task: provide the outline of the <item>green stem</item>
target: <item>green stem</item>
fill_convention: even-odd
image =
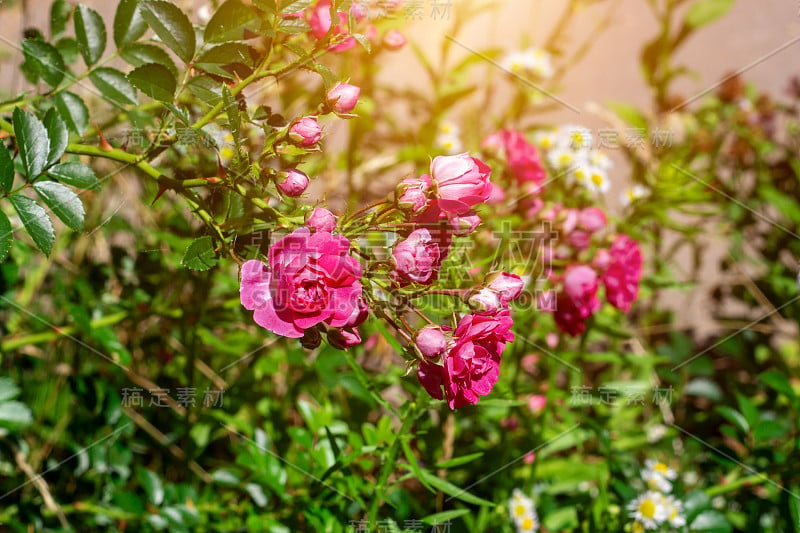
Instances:
[[[712,497],[734,491],[746,486],[756,485],[768,482],[771,480],[764,474],[756,474],[728,482],[730,483],[716,485],[705,489],[705,493],[710,497]]]
[[[51,331],[32,334],[21,337],[9,339],[4,341],[0,344],[0,352],[8,352],[26,346],[40,344],[52,341],[67,336],[75,334],[78,328],[71,326],[55,328]],[[128,314],[124,312],[114,314],[99,318],[90,322],[91,329],[93,329],[116,324],[127,318]]]

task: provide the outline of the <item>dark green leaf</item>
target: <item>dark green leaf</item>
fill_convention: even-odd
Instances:
[[[16,401],[12,401],[0,404],[0,426],[12,428],[21,428],[30,424],[33,420],[31,410],[25,405]]]
[[[50,25],[51,37],[56,38],[64,32],[73,8],[69,3],[64,0],[55,0],[51,6],[50,19]]]
[[[78,42],[80,52],[87,66],[92,66],[101,58],[106,46],[106,29],[102,17],[94,10],[84,5],[78,5],[75,12],[74,21],[76,37]]]
[[[796,395],[787,377],[783,374],[773,371],[770,371],[762,373],[759,379],[771,388],[791,399],[795,399]]]
[[[55,108],[51,108],[45,115],[43,122],[50,140],[50,146],[47,159],[46,168],[58,162],[64,153],[68,143],[68,131],[65,123],[59,116]]]
[[[123,73],[115,69],[108,67],[99,67],[90,72],[89,79],[94,85],[111,103],[120,107],[127,105],[134,105],[137,103],[136,94],[136,90],[127,79]]]
[[[53,226],[45,210],[34,201],[24,196],[17,194],[8,198],[19,216],[26,230],[30,235],[37,247],[46,255],[50,254],[55,237]]]
[[[753,438],[758,442],[763,442],[781,438],[786,434],[787,430],[781,423],[773,420],[763,420],[753,429]]]
[[[687,521],[691,523],[701,512],[711,508],[711,499],[703,490],[696,490],[686,495],[684,499],[684,511],[686,515]]]
[[[209,236],[205,236],[197,239],[190,244],[185,253],[181,263],[188,269],[202,271],[208,270],[216,265],[218,261],[214,249],[213,239]]]
[[[686,25],[695,29],[699,28],[710,23],[726,14],[734,4],[736,0],[701,0],[691,5],[686,13],[685,20]]]
[[[152,0],[142,3],[142,14],[145,20],[163,42],[179,56],[183,61],[188,63],[194,55],[196,44],[194,29],[187,16],[175,5],[165,1],[157,0]]]
[[[146,32],[147,24],[142,16],[141,10],[138,0],[121,0],[118,5],[115,15],[113,26],[114,40],[118,48],[123,48],[137,40]]]
[[[253,60],[253,55],[257,52],[251,47],[241,43],[228,43],[216,46],[208,50],[199,56],[195,63],[197,68],[206,72],[226,78],[235,79],[234,72],[238,74],[240,78],[244,78],[252,72]]]
[[[445,461],[441,461],[436,463],[436,468],[450,468],[468,463],[480,458],[484,455],[484,451],[471,454],[451,459]]]
[[[80,136],[88,127],[89,123],[89,114],[88,109],[83,101],[79,96],[67,91],[62,91],[55,95],[54,99],[54,104],[57,110],[69,129]]]
[[[457,509],[455,510],[446,511],[426,516],[420,520],[424,523],[433,526],[438,525],[442,525],[464,515],[469,514],[469,509]]]
[[[274,17],[277,11],[277,6],[275,0],[254,0],[253,3],[255,6],[263,11],[270,17]]]
[[[221,84],[210,77],[205,75],[192,77],[187,84],[187,89],[196,97],[201,101],[208,105],[215,105],[221,96]]]
[[[74,63],[77,59],[79,55],[78,43],[73,37],[64,37],[55,42],[55,46],[58,51],[67,65]]]
[[[144,489],[148,499],[151,503],[157,506],[162,505],[164,498],[164,490],[163,485],[157,474],[143,467],[137,467],[136,471],[138,479]]]
[[[66,67],[65,63],[61,55],[53,45],[37,39],[27,39],[22,42],[22,48],[26,66],[35,73],[51,87],[55,87],[64,79]]]
[[[0,210],[0,263],[4,262],[10,249],[13,238],[13,232],[11,224],[6,215]]]
[[[178,70],[167,52],[158,46],[150,44],[140,43],[136,43],[127,47],[120,52],[121,57],[136,68],[146,64],[153,63],[161,64],[169,69],[176,78],[178,74]]]
[[[732,527],[725,517],[725,516],[718,512],[710,509],[699,514],[690,524],[690,529],[692,532],[703,533],[729,533],[732,531]]]
[[[258,30],[261,24],[258,14],[250,7],[238,0],[227,0],[217,10],[208,22],[204,32],[204,40],[209,43],[219,43],[231,41],[238,41],[258,36]]]
[[[728,406],[718,406],[716,409],[724,418],[733,424],[745,435],[749,433],[749,424],[743,415],[734,409]]]
[[[172,102],[177,85],[176,79],[167,67],[153,62],[139,67],[130,72],[127,77],[131,83],[149,97],[165,102]]]
[[[493,503],[478,497],[443,479],[426,470],[422,470],[423,480],[428,484],[455,498],[459,499],[467,503],[471,503],[476,505],[489,506],[494,506]]]
[[[51,181],[39,181],[34,184],[34,189],[43,201],[62,222],[75,231],[82,231],[85,214],[83,206],[78,196],[71,190],[65,186],[59,183]]]
[[[26,176],[31,179],[39,175],[46,164],[50,145],[45,127],[37,117],[16,107],[13,112],[13,123],[16,140],[20,156]]]
[[[78,162],[66,162],[54,166],[47,170],[47,174],[65,184],[82,189],[99,189],[99,182],[93,170],[85,164]]]
[[[10,192],[12,188],[15,171],[13,161],[11,154],[4,144],[0,142],[0,185],[5,192]]]

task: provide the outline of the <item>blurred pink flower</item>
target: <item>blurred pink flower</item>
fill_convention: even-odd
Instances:
[[[558,295],[554,315],[557,326],[563,331],[574,336],[581,334],[585,329],[585,320],[597,311],[601,307],[601,302],[596,296],[599,285],[598,276],[592,268],[584,265],[567,267],[563,282],[564,286],[563,292]]]
[[[366,305],[363,300],[360,279],[362,271],[358,261],[349,255],[350,243],[346,238],[325,232],[311,233],[308,228],[301,228],[275,242],[270,249],[268,265],[256,260],[247,261],[241,267],[240,301],[246,309],[254,311],[254,319],[257,324],[279,335],[294,338],[301,338],[306,330],[322,322],[332,327],[353,327],[365,314]]]
[[[451,215],[465,214],[475,205],[486,201],[491,191],[491,184],[490,180],[491,170],[485,163],[478,159],[470,156],[466,152],[458,155],[448,156],[438,156],[431,162],[431,174],[436,192],[439,200],[438,204],[441,209]]]
[[[390,50],[398,50],[402,48],[406,45],[407,41],[404,35],[399,31],[395,29],[391,29],[385,34],[383,38],[383,43],[386,48]]]
[[[588,207],[581,210],[578,218],[578,222],[581,227],[590,233],[594,233],[603,229],[607,224],[607,218],[605,212],[601,209],[597,207]]]
[[[533,414],[539,414],[545,407],[547,403],[547,398],[543,395],[532,395],[528,397],[527,404],[529,408]]]
[[[603,275],[603,281],[606,292],[606,298],[611,305],[627,313],[638,297],[640,280],[642,273],[642,258],[638,243],[626,235],[618,235],[612,245],[609,252],[611,259],[609,266]]]

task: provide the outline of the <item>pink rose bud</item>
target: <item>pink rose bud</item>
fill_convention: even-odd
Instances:
[[[597,292],[599,281],[597,274],[590,266],[580,265],[579,266],[569,267],[564,278],[564,287],[565,291],[573,301],[578,302],[584,301],[589,295],[593,296]]]
[[[445,354],[447,349],[447,340],[442,330],[438,326],[429,325],[418,331],[415,338],[416,345],[420,352],[426,359],[434,361],[437,360]]]
[[[429,204],[427,194],[431,184],[430,176],[424,175],[419,178],[406,178],[399,183],[396,189],[395,193],[397,208],[409,211],[414,214],[422,212]]]
[[[311,116],[298,119],[294,121],[289,130],[288,135],[289,139],[298,146],[305,148],[311,147],[317,144],[321,138],[322,129],[315,117]]]
[[[545,340],[546,343],[549,348],[553,349],[557,348],[560,339],[558,334],[551,332],[546,335]]]
[[[476,158],[470,157],[468,153],[463,153],[458,155],[448,156],[438,156],[431,162],[431,174],[439,200],[437,205],[448,214],[458,215],[467,213],[474,205],[485,202],[491,193],[491,184],[490,180],[491,170],[484,162]]]
[[[331,109],[338,114],[348,114],[354,109],[358,101],[360,94],[360,88],[356,86],[344,83],[337,83],[334,87],[329,90],[327,94],[327,102]]]
[[[530,374],[535,374],[537,370],[536,366],[540,359],[538,354],[533,353],[523,356],[520,362],[522,369],[526,372]]]
[[[611,263],[612,259],[611,255],[608,250],[602,249],[597,250],[596,254],[591,264],[600,272],[605,272],[608,268]]]
[[[516,300],[521,294],[524,287],[524,283],[519,275],[503,272],[492,272],[487,275],[484,282],[488,288],[499,294],[501,300],[505,303]]]
[[[541,412],[545,408],[547,401],[545,396],[541,395],[531,395],[528,399],[527,403],[529,408],[533,414],[537,414]]]
[[[607,224],[607,219],[603,210],[597,207],[588,207],[581,210],[578,219],[579,225],[588,232],[593,233],[602,230]]]
[[[500,424],[502,428],[509,431],[513,431],[519,428],[519,421],[517,417],[512,415],[512,416],[504,418],[501,420]]]
[[[395,269],[390,275],[399,283],[404,284],[411,282],[426,284],[432,284],[437,278],[441,260],[441,254],[439,245],[428,229],[421,228],[414,231],[405,239],[396,244],[392,253],[392,259]]]
[[[318,347],[321,343],[322,338],[320,333],[317,328],[310,328],[305,330],[300,340],[302,346],[307,349],[312,350]]]
[[[294,197],[300,196],[305,191],[309,184],[309,177],[304,173],[296,169],[288,169],[280,173],[278,180],[277,186],[281,193],[287,196]]]
[[[523,458],[523,462],[528,465],[535,463],[536,455],[534,451],[529,451]]]
[[[331,232],[335,229],[337,222],[336,216],[328,210],[324,208],[315,208],[306,221],[306,225],[310,228],[316,231]]]
[[[491,189],[488,197],[485,203],[489,205],[495,205],[500,204],[505,201],[506,197],[505,191],[498,185],[494,183],[491,183]]]
[[[450,218],[449,221],[455,235],[460,236],[468,235],[474,232],[481,223],[481,218],[474,212],[471,211],[463,215],[457,215]]]
[[[391,29],[385,34],[383,38],[383,43],[386,48],[390,50],[398,50],[402,48],[406,45],[407,41],[404,35],[399,31],[395,29]]]
[[[503,135],[500,133],[495,133],[486,137],[481,144],[481,149],[490,156],[499,157],[503,154],[505,145]]]
[[[469,293],[467,300],[467,302],[471,309],[475,312],[487,314],[494,314],[503,308],[503,304],[498,293],[488,288],[483,288],[475,292]]]
[[[568,234],[567,239],[568,243],[573,247],[578,250],[585,250],[590,246],[591,242],[591,235],[587,231],[579,230],[575,230]]]
[[[355,21],[358,22],[362,21],[366,19],[368,15],[368,11],[366,7],[358,2],[354,1],[351,6],[349,11]]]
[[[357,328],[336,328],[328,331],[328,341],[333,347],[344,350],[355,346],[361,343],[361,338]]]

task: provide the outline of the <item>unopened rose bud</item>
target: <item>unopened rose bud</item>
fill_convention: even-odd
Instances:
[[[294,121],[289,130],[288,135],[289,139],[297,145],[304,148],[312,147],[318,143],[321,138],[322,129],[315,117],[308,116],[298,119]]]
[[[520,296],[524,286],[524,282],[518,275],[504,272],[492,272],[487,275],[484,281],[486,287],[494,291],[499,294],[501,300],[505,303],[516,300]]]
[[[460,236],[468,235],[474,232],[481,223],[481,219],[475,212],[469,212],[463,215],[458,215],[451,217],[449,221],[455,235]]]
[[[478,291],[471,293],[466,300],[472,310],[478,313],[493,314],[499,311],[503,306],[498,293],[488,288],[483,288]]]
[[[303,336],[300,340],[301,345],[305,348],[310,350],[316,348],[320,345],[322,339],[319,330],[315,327],[308,329],[304,330]]]
[[[336,328],[328,331],[328,341],[333,347],[344,350],[355,346],[361,343],[361,338],[357,328]]]
[[[401,181],[396,188],[395,192],[396,204],[398,208],[405,211],[409,211],[413,214],[417,214],[425,209],[429,203],[427,195],[431,184],[429,175],[424,175],[419,178],[407,178]]]
[[[360,87],[344,83],[338,83],[328,91],[326,100],[331,109],[338,114],[348,114],[354,109],[358,101],[360,94]]]
[[[335,229],[337,222],[336,216],[328,210],[324,208],[315,208],[306,221],[306,225],[310,228],[316,231],[331,232]]]
[[[279,173],[277,186],[281,193],[285,194],[286,196],[295,197],[299,196],[305,191],[309,184],[309,177],[304,173],[296,169],[289,169]]]
[[[415,343],[420,352],[426,359],[433,360],[437,360],[445,354],[447,347],[447,341],[442,329],[436,326],[430,325],[418,331],[415,337]]]
[[[386,48],[390,50],[398,50],[402,48],[406,45],[407,41],[404,35],[399,31],[395,29],[391,29],[385,34],[383,38],[383,43]]]

